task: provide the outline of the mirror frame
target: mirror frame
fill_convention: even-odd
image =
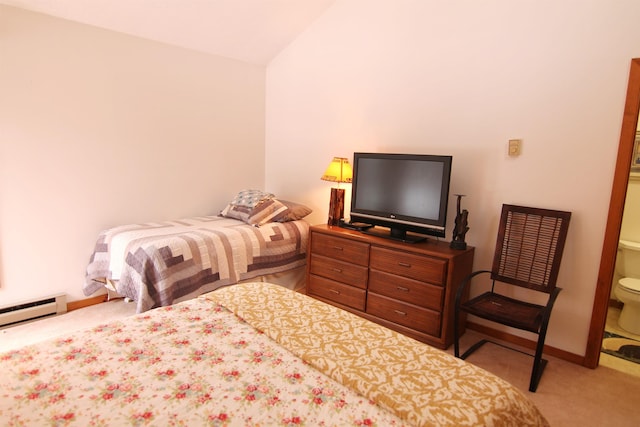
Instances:
[[[619,145],[606,226],[592,315],[584,363],[585,367],[594,368],[598,366],[608,309],[622,220],[636,133],[640,111],[640,58],[633,58],[631,63]]]

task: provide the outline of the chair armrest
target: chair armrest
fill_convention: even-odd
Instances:
[[[545,307],[542,314],[543,316],[543,325],[547,324],[550,317],[553,306],[562,288],[556,287],[552,290],[552,291],[549,296],[549,298]]]
[[[464,279],[463,279],[458,287],[456,294],[455,301],[455,309],[457,310],[459,307],[463,296],[466,289],[470,287],[471,281],[474,277],[484,273],[491,273],[491,270],[480,270],[473,272]]]

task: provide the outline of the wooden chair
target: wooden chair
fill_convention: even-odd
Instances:
[[[490,340],[484,339],[477,342],[460,356],[459,339],[461,315],[466,313],[511,327],[531,332],[538,336],[535,354],[526,354],[534,358],[529,390],[535,392],[547,362],[542,357],[547,328],[552,308],[561,289],[556,284],[571,215],[569,212],[510,205],[503,205],[493,263],[491,270],[475,271],[464,280],[457,291],[455,303],[454,342],[454,356],[464,359]],[[503,295],[511,294],[512,286],[521,287],[548,294],[545,306]],[[484,273],[490,274],[491,282],[491,290],[466,301],[473,278]],[[502,294],[496,292],[496,282],[503,283],[499,287]]]

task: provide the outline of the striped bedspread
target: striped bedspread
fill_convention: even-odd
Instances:
[[[88,296],[105,286],[107,279],[115,284],[116,292],[135,301],[139,312],[185,300],[230,284],[264,275],[286,271],[304,265],[308,236],[308,223],[302,220],[281,223],[275,222],[256,227],[237,220],[215,216],[203,216],[163,222],[125,225],[103,231],[99,235],[87,269],[83,292]]]

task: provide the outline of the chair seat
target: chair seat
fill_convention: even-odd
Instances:
[[[537,333],[542,323],[544,306],[534,304],[516,300],[502,295],[490,292],[486,292],[466,302],[461,304],[460,308],[468,313],[482,318],[499,322],[505,325],[532,332]]]

